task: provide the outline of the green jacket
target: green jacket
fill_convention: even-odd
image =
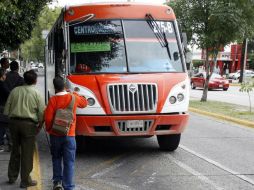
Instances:
[[[22,85],[24,86],[20,86],[13,89],[10,94],[5,105],[4,114],[11,118],[14,117],[23,118],[27,118],[32,119],[35,123],[42,122],[43,120],[43,115],[45,107],[44,101],[43,100],[40,94],[35,87],[35,85]]]

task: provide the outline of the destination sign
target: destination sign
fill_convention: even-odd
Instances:
[[[94,25],[85,25],[75,26],[74,29],[74,34],[78,36],[81,35],[88,35],[105,34],[115,34],[117,31],[115,26],[111,25],[105,25],[98,24]]]
[[[71,53],[86,52],[96,52],[111,51],[111,47],[109,42],[88,42],[84,43],[71,43]]]

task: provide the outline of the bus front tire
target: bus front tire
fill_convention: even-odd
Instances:
[[[172,135],[157,135],[157,139],[159,146],[161,150],[169,151],[173,151],[177,149],[179,145],[181,137],[181,134],[174,134]]]

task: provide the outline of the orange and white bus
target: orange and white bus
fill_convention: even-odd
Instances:
[[[170,7],[163,5],[155,5],[132,3],[96,3],[65,7],[47,37],[45,52],[46,66],[45,71],[45,90],[46,98],[55,94],[51,80],[57,75],[63,76],[70,91],[75,91],[87,98],[89,106],[83,109],[77,109],[77,125],[76,134],[85,138],[96,137],[121,136],[133,136],[150,137],[156,135],[160,149],[172,151],[178,147],[181,135],[188,121],[189,89],[189,80],[186,67],[183,44],[174,12]]]

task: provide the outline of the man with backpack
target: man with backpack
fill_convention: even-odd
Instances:
[[[81,108],[85,108],[87,105],[87,100],[82,96],[80,96],[76,93],[69,93],[65,91],[65,86],[63,78],[59,77],[55,77],[53,81],[54,86],[55,90],[55,96],[51,97],[48,104],[46,109],[44,115],[46,130],[50,135],[51,152],[53,165],[53,176],[54,190],[61,190],[63,186],[64,190],[73,190],[75,186],[73,181],[74,171],[74,166],[76,150],[75,132],[76,124],[76,111],[77,107]]]

